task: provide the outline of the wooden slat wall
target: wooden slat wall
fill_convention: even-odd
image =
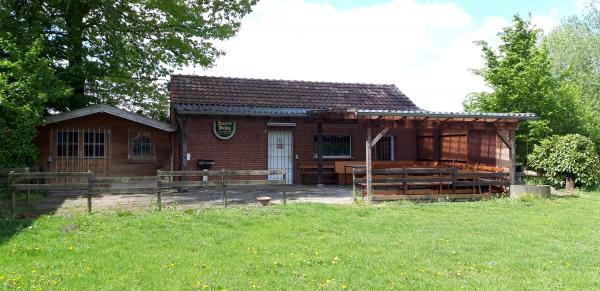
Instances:
[[[468,145],[467,131],[442,131],[441,136],[441,161],[467,161]]]
[[[495,131],[477,130],[470,130],[469,158],[469,162],[475,164],[479,164],[495,166],[496,164],[496,146],[497,140]]]
[[[423,130],[419,132],[417,139],[418,148],[417,152],[418,154],[418,160],[434,160],[434,145],[433,130]]]
[[[143,176],[154,175],[157,170],[167,170],[171,168],[171,138],[169,133],[110,115],[101,113],[65,121],[56,124],[52,124],[38,128],[38,135],[35,142],[39,150],[38,165],[45,171],[61,171],[63,168],[57,168],[53,165],[62,163],[62,165],[71,169],[88,169],[80,167],[82,159],[57,159],[56,154],[56,149],[52,146],[55,142],[54,138],[52,134],[53,129],[69,128],[80,129],[100,129],[110,130],[109,139],[105,141],[105,151],[109,159],[105,161],[109,163],[106,176]],[[150,161],[131,161],[128,159],[129,147],[129,129],[137,129],[151,133],[153,138],[155,150],[155,159]],[[104,175],[100,169],[90,168],[100,176]],[[49,163],[48,158],[52,154],[53,161]]]

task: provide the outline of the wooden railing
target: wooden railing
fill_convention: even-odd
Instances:
[[[87,199],[88,213],[91,213],[92,209],[92,196],[99,195],[139,194],[153,194],[157,195],[157,205],[160,211],[162,206],[160,189],[158,186],[158,176],[142,176],[140,177],[93,177],[89,179],[87,195]]]
[[[9,173],[15,173],[30,172],[30,168],[26,168],[28,167],[24,168],[0,168],[0,188],[3,188],[7,186],[8,176]]]
[[[287,204],[286,185],[286,170],[215,170],[193,171],[158,171],[156,176],[130,177],[94,177],[94,172],[26,172],[20,173],[12,172],[8,173],[8,190],[11,194],[12,204],[12,216],[16,217],[16,197],[18,193],[26,192],[29,201],[29,191],[45,191],[56,190],[60,191],[77,190],[86,190],[88,213],[92,212],[92,198],[97,195],[134,194],[156,194],[158,210],[162,210],[162,192],[177,188],[219,187],[222,191],[224,208],[227,208],[227,186],[259,185],[282,185],[283,204]]]
[[[184,187],[188,188],[207,187],[220,187],[222,191],[223,205],[227,208],[227,186],[254,185],[282,185],[282,190],[283,204],[287,204],[286,189],[286,170],[209,170],[187,171],[159,171],[156,173],[159,178],[158,184],[160,189],[167,188]],[[254,179],[257,176],[279,176],[282,178],[274,179]],[[218,179],[211,180],[211,177]],[[248,180],[247,177],[254,177]],[[192,178],[195,180],[188,180]]]
[[[64,191],[71,190],[88,190],[88,181],[95,174],[92,172],[22,172],[20,173],[12,172],[8,174],[8,190],[11,194],[11,206],[13,219],[16,214],[16,194],[24,191],[26,194],[27,205],[29,205],[29,195],[31,191],[39,191],[60,190]],[[47,183],[51,181],[56,183]]]
[[[373,190],[373,197],[368,197],[376,200],[419,199],[438,198],[442,197],[453,198],[472,198],[491,193],[495,191],[499,192],[501,187],[509,186],[509,173],[486,172],[459,170],[455,168],[391,168],[389,169],[373,169],[371,183]],[[357,196],[357,190],[364,197],[366,184],[366,171],[364,167],[353,167],[353,195]]]

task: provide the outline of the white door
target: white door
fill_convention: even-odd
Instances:
[[[289,130],[269,130],[268,135],[268,169],[273,170],[282,169],[287,170],[286,177],[288,184],[292,184],[293,178],[293,133]],[[269,180],[281,179],[281,177],[276,175],[269,176]]]

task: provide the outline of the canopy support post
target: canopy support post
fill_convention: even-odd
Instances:
[[[323,186],[323,140],[322,127],[322,123],[318,121],[317,126],[317,151],[318,169],[318,173],[317,182],[318,186]]]
[[[510,143],[511,141],[510,152],[510,156],[511,164],[510,171],[511,185],[515,185],[517,183],[516,170],[516,132],[511,130],[510,134],[511,138]]]
[[[366,153],[366,179],[367,197],[368,201],[372,201],[373,197],[372,188],[372,148],[376,145],[379,140],[385,136],[389,130],[389,128],[384,128],[372,141],[371,129],[369,126],[367,129],[366,150],[365,155]]]
[[[371,183],[372,175],[371,152],[372,145],[371,138],[371,128],[369,127],[367,128],[366,151],[366,181],[367,195],[367,199],[369,202],[372,201],[372,187]]]

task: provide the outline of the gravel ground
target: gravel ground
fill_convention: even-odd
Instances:
[[[311,185],[291,185],[286,187],[287,198],[289,203],[308,202],[334,204],[352,204],[352,188],[347,186],[327,186],[319,187]],[[220,189],[214,188],[210,189],[195,189],[184,191],[174,191],[162,194],[162,200],[166,208],[173,207],[180,209],[223,206],[222,193]],[[146,194],[131,194],[127,195],[102,195],[93,197],[93,210],[98,211],[107,210],[151,208],[156,206],[156,195]],[[87,211],[87,199],[85,193],[80,192],[60,193],[49,193],[47,197],[38,200],[33,203],[37,209],[46,212],[61,213],[75,211]],[[281,186],[247,186],[243,187],[229,187],[227,191],[228,205],[259,205],[255,198],[261,196],[268,196],[272,198],[271,203],[277,204],[282,203],[282,197]]]

